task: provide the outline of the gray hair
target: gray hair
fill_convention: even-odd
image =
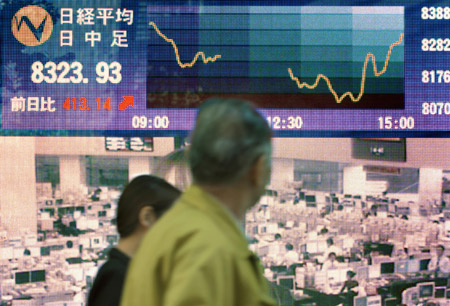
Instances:
[[[245,175],[254,163],[260,156],[264,155],[270,166],[271,148],[271,131],[266,121],[253,107],[250,103],[236,99],[212,98],[204,102],[200,107],[194,131],[191,136],[191,144],[188,155],[192,175],[195,182],[201,184],[211,184],[216,185],[233,183]]]

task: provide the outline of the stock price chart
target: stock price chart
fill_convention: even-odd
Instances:
[[[184,2],[112,1],[47,1],[34,2],[25,1],[1,1],[1,62],[2,76],[1,131],[39,130],[92,131],[131,131],[167,135],[192,129],[197,107],[205,100],[212,97],[239,98],[252,101],[266,118],[274,131],[280,135],[287,131],[292,135],[314,135],[321,132],[336,135],[342,132],[380,132],[394,134],[404,132],[446,132],[450,122],[450,104],[448,92],[450,70],[447,66],[450,49],[449,24],[450,8],[438,2],[400,1],[380,1],[361,5],[354,1],[316,1],[312,7],[303,1],[253,2],[221,1]]]

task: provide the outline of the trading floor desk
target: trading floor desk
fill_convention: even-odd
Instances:
[[[347,298],[345,294],[326,294],[321,292],[317,290],[302,288],[303,292],[310,298],[305,297],[305,296],[301,299],[296,301],[294,305],[298,306],[314,305],[319,306],[329,306],[338,305],[346,302]]]
[[[327,294],[318,290],[310,288],[301,288],[304,294],[310,298],[303,297],[303,299],[297,301],[295,305],[306,305],[329,306],[337,305],[341,304],[345,305],[364,306],[370,305],[375,306],[380,306],[417,305],[421,305],[426,302],[434,302],[438,305],[450,305],[450,288],[448,278],[433,278],[427,274],[420,274],[410,278],[406,279],[393,275],[387,278],[383,278],[385,285],[376,287],[376,295],[364,296],[352,296],[347,293],[333,294]],[[373,284],[378,283],[374,279]]]
[[[448,278],[433,278],[428,274],[423,274],[415,277],[403,280],[395,277],[388,279],[389,283],[388,284],[377,288],[377,293],[382,296],[384,302],[387,300],[392,301],[392,304],[382,304],[385,305],[399,305],[407,300],[407,305],[415,305],[425,301],[433,301],[438,300],[443,305],[447,305],[450,297],[449,283]]]

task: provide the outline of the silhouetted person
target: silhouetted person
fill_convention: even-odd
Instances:
[[[172,205],[175,200],[180,196],[181,192],[161,178],[148,175],[143,175],[135,178],[127,185],[121,195],[118,203],[117,218],[117,228],[120,235],[119,241],[116,247],[112,248],[109,253],[109,259],[99,270],[89,295],[88,306],[105,305],[112,306],[119,305],[122,289],[127,269],[130,259],[135,253],[146,233],[154,224]]]

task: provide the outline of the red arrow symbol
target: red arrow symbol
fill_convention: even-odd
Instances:
[[[118,108],[121,112],[122,111],[126,110],[129,106],[134,107],[134,96],[123,96],[124,100],[119,104]]]

